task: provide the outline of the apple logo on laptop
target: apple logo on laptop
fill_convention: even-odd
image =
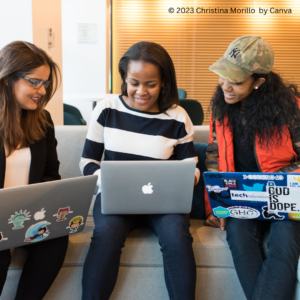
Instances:
[[[153,189],[153,184],[152,186],[150,181],[148,184],[149,185],[144,185],[142,188],[143,193],[146,194],[152,194],[153,192],[152,187]]]
[[[42,208],[41,211],[39,211],[34,214],[34,219],[37,220],[41,220],[45,218],[45,214],[46,210],[45,212],[44,208]]]

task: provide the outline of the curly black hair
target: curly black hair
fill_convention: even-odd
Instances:
[[[241,102],[233,104],[229,104],[225,102],[223,90],[220,85],[218,85],[211,101],[210,107],[212,111],[213,118],[222,123],[226,114],[229,121],[225,126],[229,126],[234,135],[239,136],[241,144],[246,148],[252,148],[255,134],[259,137],[259,142],[262,146],[265,142],[267,146],[279,145],[282,137],[283,129],[284,125],[300,124],[300,111],[298,105],[298,101],[300,101],[300,92],[296,84],[285,84],[279,74],[272,72],[265,74],[252,74],[254,82],[261,78],[265,78],[265,82],[258,89],[254,89],[248,97],[246,102],[242,105]],[[278,128],[277,137],[276,141],[272,139],[274,133],[276,128]],[[241,125],[246,121],[246,126]]]

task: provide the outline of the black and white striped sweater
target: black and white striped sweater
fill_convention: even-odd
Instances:
[[[197,163],[198,159],[194,149],[193,140],[194,129],[191,121],[184,109],[179,106],[170,109],[165,113],[154,113],[139,111],[129,107],[124,101],[121,96],[116,96],[105,99],[99,102],[93,112],[80,163],[80,168],[83,175],[90,175],[94,174],[98,175],[98,185],[100,186],[101,179],[100,166],[101,159],[104,153],[104,160],[193,160]],[[196,167],[195,174],[199,181],[200,171]]]

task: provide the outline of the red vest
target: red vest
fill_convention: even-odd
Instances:
[[[258,136],[256,136],[254,146],[254,152],[258,167],[262,173],[273,173],[286,166],[290,165],[298,159],[298,155],[294,150],[293,145],[288,126],[284,126],[281,135],[281,143],[277,146],[277,131],[274,132],[273,139],[275,141],[274,145],[268,147],[264,144],[260,145]],[[212,135],[213,122],[215,122],[215,126],[218,145],[219,160],[218,158],[219,172],[235,172],[233,136],[229,126],[224,125],[228,123],[228,117],[224,117],[224,121],[222,124],[218,121],[214,121],[211,117],[210,124],[209,144],[213,142],[213,133]],[[206,214],[209,215],[212,211],[209,202],[207,193],[205,189],[205,198]],[[300,170],[298,169],[289,172],[298,173]]]

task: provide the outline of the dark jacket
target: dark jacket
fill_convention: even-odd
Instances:
[[[55,138],[54,125],[53,128],[48,126],[46,136],[37,142],[30,146],[31,156],[31,162],[29,174],[29,184],[31,184],[49,181],[57,180],[62,179],[58,172],[59,168],[59,163],[56,149],[57,143]],[[2,142],[0,145],[0,189],[4,187],[5,171],[6,160],[4,147]],[[53,122],[49,113],[47,111],[47,117],[49,122],[53,125]]]

